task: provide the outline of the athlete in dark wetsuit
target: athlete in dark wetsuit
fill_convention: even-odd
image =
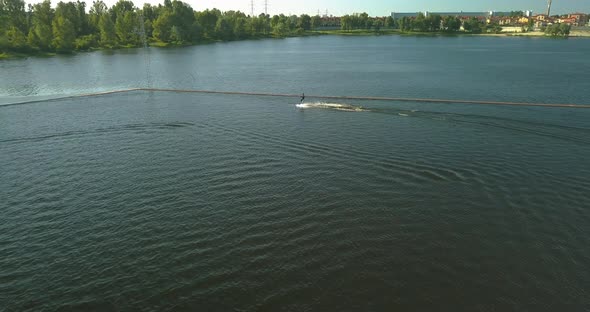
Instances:
[[[304,93],[303,92],[300,100],[300,104],[301,103],[304,101],[305,97]]]

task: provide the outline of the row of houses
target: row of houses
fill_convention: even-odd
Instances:
[[[530,17],[515,17],[517,18],[504,17],[493,19],[486,21],[489,23],[496,23],[500,25],[513,26],[518,26],[533,25],[536,27],[540,27],[558,23],[561,24],[568,24],[572,26],[584,26],[588,25],[589,19],[589,15],[582,13],[574,13],[560,16],[548,16],[544,14],[535,15]]]
[[[560,16],[556,16],[538,15],[535,21],[537,23],[543,24],[545,25],[553,23],[563,23],[568,24],[572,26],[585,26],[589,25],[590,15],[583,13],[573,13],[569,14]]]
[[[481,20],[485,20],[491,18],[509,16],[514,12],[500,12],[496,11],[474,12],[462,12],[464,11],[456,12],[432,12],[426,11],[424,12],[409,12],[404,13],[396,12],[392,12],[391,15],[394,19],[400,19],[404,17],[412,18],[416,18],[419,14],[423,14],[426,17],[433,15],[438,15],[444,17],[448,16],[457,17],[464,19],[472,18],[474,17]],[[533,15],[533,11],[524,11],[522,16],[530,17]]]
[[[543,14],[533,15],[533,11],[524,11],[521,16],[514,16],[513,12],[502,12],[488,11],[486,12],[428,12],[404,13],[392,12],[391,15],[394,19],[400,19],[406,17],[411,18],[415,18],[420,14],[427,16],[431,15],[450,16],[457,17],[463,20],[475,18],[488,24],[498,24],[504,26],[523,26],[532,24],[536,27],[540,27],[558,23],[568,24],[572,26],[589,26],[590,15],[583,13],[573,13],[560,16],[550,16]]]

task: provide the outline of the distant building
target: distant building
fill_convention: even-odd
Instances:
[[[568,18],[573,18],[576,20],[575,25],[576,26],[586,26],[584,25],[588,24],[589,18],[587,14],[581,13],[573,13],[568,15]]]
[[[395,19],[401,19],[405,17],[411,18],[415,18],[416,17],[420,14],[425,14],[421,12],[411,13],[406,13],[392,12],[391,15],[392,18]]]
[[[538,15],[533,16],[533,19],[537,21],[547,21],[551,18],[545,14],[540,14]]]
[[[431,12],[425,11],[427,12],[406,13],[392,12],[391,14],[392,18],[396,19],[400,19],[406,17],[412,18],[416,18],[420,13],[427,17],[431,15],[439,15],[443,17],[447,16],[462,17],[474,17],[479,18],[484,17],[488,17],[492,15],[492,12]]]
[[[516,24],[514,19],[509,17],[501,17],[497,19],[497,21],[498,25],[505,26],[512,25]]]
[[[574,26],[578,26],[578,21],[577,19],[572,17],[567,17],[569,18],[561,18],[557,19],[557,23],[566,24],[568,24]]]
[[[520,25],[526,25],[530,22],[532,21],[532,17],[522,16],[524,17],[521,17],[517,19],[517,23]]]
[[[474,17],[479,18],[493,16],[493,12],[427,12],[426,16],[433,15],[439,15],[443,17],[449,16],[458,17],[463,17],[465,18],[470,17]]]

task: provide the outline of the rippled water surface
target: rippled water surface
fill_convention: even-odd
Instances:
[[[0,310],[15,311],[63,310],[224,311],[381,311],[385,310],[554,311],[585,311],[590,305],[590,110],[366,101],[309,101],[298,107],[296,98],[133,91],[125,93],[0,106]],[[336,95],[389,96],[590,104],[590,41],[505,38],[322,37],[240,42],[175,49],[98,52],[62,57],[0,61],[0,103],[5,104],[85,93],[147,86],[219,90]]]

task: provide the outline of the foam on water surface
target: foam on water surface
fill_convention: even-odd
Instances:
[[[348,104],[335,103],[317,102],[312,103],[301,103],[296,105],[297,108],[304,109],[328,109],[344,111],[357,112],[363,112],[368,110],[361,107]]]

